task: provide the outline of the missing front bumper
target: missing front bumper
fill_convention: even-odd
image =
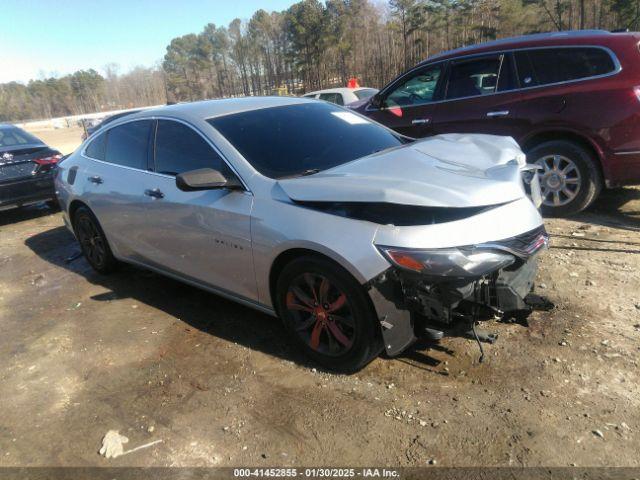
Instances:
[[[454,333],[464,337],[476,321],[527,314],[532,309],[527,301],[527,297],[533,289],[535,276],[537,272],[537,256],[532,256],[508,268],[477,279],[435,280],[393,268],[388,270],[369,283],[369,294],[378,315],[387,354],[391,356],[399,354],[427,331]]]

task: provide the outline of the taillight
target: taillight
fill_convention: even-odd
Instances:
[[[58,154],[54,155],[31,160],[39,165],[49,165],[58,163],[62,157],[62,155]]]
[[[638,101],[640,101],[640,86],[636,86],[632,88],[634,89],[633,90],[635,95]]]

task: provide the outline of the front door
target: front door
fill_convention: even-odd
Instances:
[[[519,115],[517,106],[522,94],[517,91],[513,64],[511,55],[499,53],[450,62],[443,94],[444,99],[441,103],[439,112],[433,128],[436,133],[480,133],[509,136],[519,139],[528,126],[528,122]]]
[[[188,125],[172,120],[158,120],[155,135],[153,184],[146,193],[152,201],[147,203],[147,217],[144,242],[148,247],[148,256],[152,263],[170,273],[174,273],[191,280],[241,295],[252,300],[257,300],[257,295],[251,248],[250,218],[253,202],[253,194],[244,190],[217,189],[186,192],[177,188],[175,176],[186,171],[204,168],[214,168],[229,176],[234,175],[226,163],[201,134]]]
[[[443,70],[443,64],[438,63],[413,70],[401,78],[393,85],[382,93],[379,110],[373,109],[367,113],[370,118],[404,135],[416,138],[424,137],[433,134],[433,124],[438,114],[436,101],[438,98]]]

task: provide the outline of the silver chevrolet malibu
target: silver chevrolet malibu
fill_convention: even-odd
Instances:
[[[100,273],[109,273],[122,261],[150,269],[280,317],[292,340],[314,360],[327,368],[350,372],[360,369],[383,350],[396,356],[423,335],[435,340],[447,335],[467,335],[478,340],[492,340],[491,334],[475,331],[477,321],[528,312],[538,253],[547,244],[547,235],[534,201],[538,188],[535,181],[524,182],[527,170],[524,154],[511,138],[482,135],[442,135],[419,141],[404,137],[355,113],[322,101],[295,98],[257,97],[173,105],[129,115],[94,133],[83,145],[59,165],[55,186],[67,226],[75,235],[89,264]]]

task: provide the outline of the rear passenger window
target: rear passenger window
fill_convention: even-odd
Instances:
[[[223,172],[226,165],[222,159],[202,137],[191,128],[178,122],[166,120],[159,120],[156,133],[155,152],[155,171],[167,175],[177,175],[184,172],[204,168],[212,168]]]
[[[446,98],[450,99],[470,97],[494,93],[496,90],[501,57],[499,55],[475,60],[459,62],[452,62],[450,69]]]
[[[85,151],[86,156],[99,160],[105,160],[106,140],[106,134],[102,133],[92,140],[88,146]]]
[[[147,157],[149,137],[151,121],[147,120],[141,120],[128,123],[114,127],[107,131],[107,142],[105,160],[110,163],[140,169],[146,169],[147,165]]]
[[[613,72],[616,66],[609,53],[601,48],[576,47],[578,48],[554,48],[526,50],[515,53],[517,67],[520,86],[525,87],[558,83],[601,75]]]

